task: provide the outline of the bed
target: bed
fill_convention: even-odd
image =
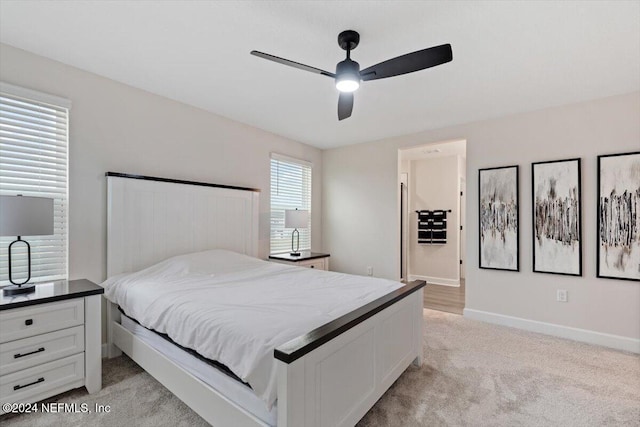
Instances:
[[[108,197],[108,283],[107,337],[110,358],[124,352],[213,426],[352,426],[363,416],[411,363],[422,364],[422,283],[401,284],[394,282],[281,265],[256,259],[259,240],[259,191],[253,189],[111,173],[107,173]],[[189,278],[176,281],[173,273],[188,262]],[[240,298],[236,317],[219,307],[230,307]],[[314,306],[303,306],[306,293],[315,297]],[[252,307],[243,295],[256,295]],[[286,305],[285,298],[292,298],[286,310],[271,310]],[[216,301],[216,310],[210,309],[204,301]],[[257,321],[250,311],[261,312]],[[189,292],[200,297],[187,298]]]

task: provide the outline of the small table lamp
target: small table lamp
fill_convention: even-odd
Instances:
[[[308,228],[309,216],[309,210],[300,210],[296,209],[294,210],[285,210],[285,228],[294,228],[292,235],[291,256],[300,256],[299,247],[299,233],[298,229]],[[294,250],[294,237],[297,233],[297,243]]]
[[[21,236],[31,236],[50,235],[54,234],[53,213],[53,199],[40,197],[19,196],[0,196],[0,236],[18,236],[8,247],[8,267],[9,281],[13,284],[3,288],[3,295],[12,295],[35,292],[35,284],[27,284],[31,277],[31,248],[28,242],[21,239]],[[28,275],[24,282],[18,283],[13,280],[12,273],[12,247],[19,242],[23,243],[27,246],[28,268]]]

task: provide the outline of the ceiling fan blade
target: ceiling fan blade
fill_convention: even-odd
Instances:
[[[306,71],[327,76],[330,77],[335,78],[335,74],[329,72],[324,70],[320,69],[296,62],[289,60],[265,53],[253,50],[255,51],[251,51],[251,54],[258,57],[289,66]]]
[[[360,73],[362,80],[373,80],[391,77],[421,70],[446,63],[452,61],[452,51],[450,43],[438,46],[429,48],[403,55],[377,64],[363,70]]]
[[[339,121],[350,117],[353,109],[354,97],[353,93],[341,92],[339,96],[338,105],[338,115]]]

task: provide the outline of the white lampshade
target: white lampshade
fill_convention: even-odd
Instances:
[[[0,236],[31,236],[50,235],[54,234],[54,228],[53,199],[40,197],[16,196],[0,196]]]
[[[308,227],[309,217],[309,210],[299,210],[285,210],[285,228],[293,228],[302,229]]]

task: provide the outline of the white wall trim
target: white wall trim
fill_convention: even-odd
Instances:
[[[409,274],[409,281],[419,280],[423,280],[430,284],[434,284],[453,287],[460,287],[460,279],[453,279],[433,277],[429,276],[415,275]]]
[[[544,322],[510,316],[473,309],[465,308],[463,312],[464,317],[471,319],[525,330],[559,337],[578,341],[636,353],[640,353],[640,339],[632,338],[565,326]]]
[[[103,343],[101,347],[101,356],[103,359],[108,357],[108,350],[109,346],[108,343]]]
[[[0,82],[0,92],[6,93],[15,96],[47,104],[49,104],[68,109],[71,109],[72,104],[70,100],[68,99],[42,92],[19,86],[4,82]]]
[[[288,162],[294,163],[313,168],[313,163],[310,161],[298,158],[285,155],[273,152],[271,152],[270,157],[271,155],[271,159]]]

